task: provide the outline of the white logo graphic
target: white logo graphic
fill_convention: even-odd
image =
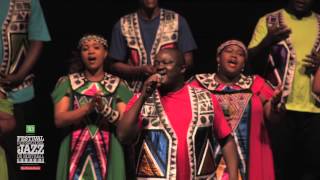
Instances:
[[[17,136],[17,163],[22,164],[41,164],[45,163],[44,158],[44,137],[42,136]]]

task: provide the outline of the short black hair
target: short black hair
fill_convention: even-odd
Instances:
[[[185,61],[183,53],[177,48],[164,48],[166,49],[162,49],[157,53],[159,54],[161,52],[167,52],[176,57],[174,57],[177,61],[177,65],[181,66],[184,65],[185,65]]]

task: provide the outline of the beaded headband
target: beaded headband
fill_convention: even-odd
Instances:
[[[78,45],[79,49],[86,41],[91,40],[93,40],[101,44],[106,47],[108,47],[107,40],[101,36],[97,35],[95,35],[89,34],[91,35],[86,35],[81,38]]]
[[[230,45],[235,45],[239,47],[244,51],[245,55],[246,58],[248,54],[247,53],[247,49],[245,45],[240,41],[236,40],[229,40],[225,42],[220,45],[217,50],[217,56],[221,53],[224,48]]]

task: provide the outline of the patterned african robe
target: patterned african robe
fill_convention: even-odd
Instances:
[[[4,74],[9,74],[16,73],[22,64],[27,52],[29,47],[29,43],[27,35],[28,29],[28,20],[31,13],[31,0],[12,0],[9,7],[8,14],[3,24],[2,29],[3,51],[4,49],[3,57],[3,61],[0,65],[0,72]],[[34,76],[31,74],[25,77],[23,83],[11,90],[15,91],[32,85]]]
[[[136,175],[137,179],[176,179],[177,169],[177,164],[176,160],[177,156],[177,148],[179,143],[176,135],[165,112],[161,103],[159,94],[157,92],[146,101],[141,111],[142,129],[143,129],[136,143]],[[214,112],[212,100],[209,92],[201,90],[201,89],[188,87],[192,110],[192,118],[188,130],[187,139],[189,158],[191,179],[213,179],[215,166],[214,153],[218,143],[213,134],[213,130]]]
[[[129,64],[136,66],[140,66],[148,63],[147,62],[147,58],[148,54],[145,47],[143,42],[141,30],[140,28],[138,15],[137,13],[133,13],[120,18],[121,31],[126,40],[130,53]],[[160,9],[160,22],[150,54],[151,65],[153,65],[154,59],[157,53],[160,49],[165,48],[171,48],[175,47],[178,40],[178,29],[179,15],[173,11],[162,9]],[[131,88],[136,92],[140,92],[142,87],[142,79],[138,78],[131,83]]]
[[[239,168],[239,175],[240,179],[244,180],[248,179],[253,180],[257,179],[262,180],[270,180],[274,179],[273,160],[272,154],[266,128],[263,121],[263,106],[258,94],[266,94],[266,99],[271,98],[273,91],[269,85],[261,78],[257,76],[247,76],[241,75],[240,80],[233,85],[227,85],[221,84],[215,80],[215,74],[197,74],[190,84],[192,86],[200,86],[210,91],[215,95],[222,110],[229,124],[233,131],[233,135],[235,140],[240,161]],[[215,160],[218,161],[218,167],[216,171],[216,179],[219,180],[225,179],[227,176],[226,164],[223,158]],[[217,148],[218,152],[216,158],[220,158],[222,153],[220,148]]]
[[[284,87],[282,94],[282,98],[281,103],[284,104],[288,97],[291,92],[292,85],[297,61],[295,51],[290,38],[288,38],[285,40],[280,42],[272,47],[269,56],[269,60],[270,68],[268,73],[267,71],[267,79],[275,86],[281,83]],[[285,26],[285,24],[281,10],[280,10],[266,16],[267,27],[280,27]],[[318,35],[313,47],[313,51],[320,52],[320,32],[319,30]],[[319,104],[320,102],[320,97],[313,93],[311,94]],[[318,28],[320,31],[320,15],[316,15],[318,22]],[[314,78],[314,73],[309,73],[311,77],[312,82]]]
[[[67,179],[71,180],[82,179],[98,179],[102,180],[107,179],[125,179],[124,172],[124,161],[121,146],[113,134],[114,128],[111,124],[101,124],[103,116],[95,110],[91,114],[87,115],[81,124],[74,126],[70,135],[65,138],[61,145],[58,166],[57,179]],[[89,102],[98,91],[103,93],[102,99],[103,103],[115,108],[116,102],[121,101],[127,102],[130,97],[128,97],[124,101],[123,95],[129,96],[131,93],[118,77],[105,73],[104,79],[98,82],[92,82],[87,79],[83,73],[74,73],[76,74],[71,74],[67,77],[62,77],[59,81],[53,94],[55,101],[59,102],[63,96],[67,96],[71,98],[73,103],[71,109],[76,109]]]

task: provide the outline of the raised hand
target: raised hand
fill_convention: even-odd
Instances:
[[[306,73],[309,74],[314,74],[320,65],[320,52],[312,51],[311,54],[307,55],[305,59],[303,59],[305,67],[306,67]]]
[[[141,92],[141,95],[145,98],[146,98],[152,95],[153,92],[156,88],[161,86],[161,75],[159,74],[154,74],[148,78],[144,83],[143,88]]]
[[[156,68],[155,67],[151,65],[145,64],[146,65],[142,65],[141,68],[143,74],[148,77],[153,74],[156,73]]]
[[[265,42],[266,41],[268,45],[273,45],[279,42],[288,38],[292,31],[291,30],[291,29],[286,26],[282,26],[278,27],[276,26],[272,26],[268,28],[268,32],[265,38]]]
[[[85,110],[86,114],[87,115],[91,113],[95,108],[96,107],[94,102],[92,101],[89,102],[81,106],[81,108],[83,108]]]
[[[281,100],[283,88],[282,84],[280,84],[275,88],[273,96],[271,100],[271,106],[272,110],[276,112],[280,112],[284,110],[284,108],[282,104],[281,105]]]
[[[12,74],[6,75],[2,73],[0,73],[0,87],[1,85],[4,89],[8,90],[12,89],[22,83],[24,79],[25,78],[17,74]]]
[[[102,100],[102,94],[99,92],[97,92],[93,98],[92,101],[93,102],[95,107],[97,110],[98,111],[102,111],[104,107],[104,104]]]

